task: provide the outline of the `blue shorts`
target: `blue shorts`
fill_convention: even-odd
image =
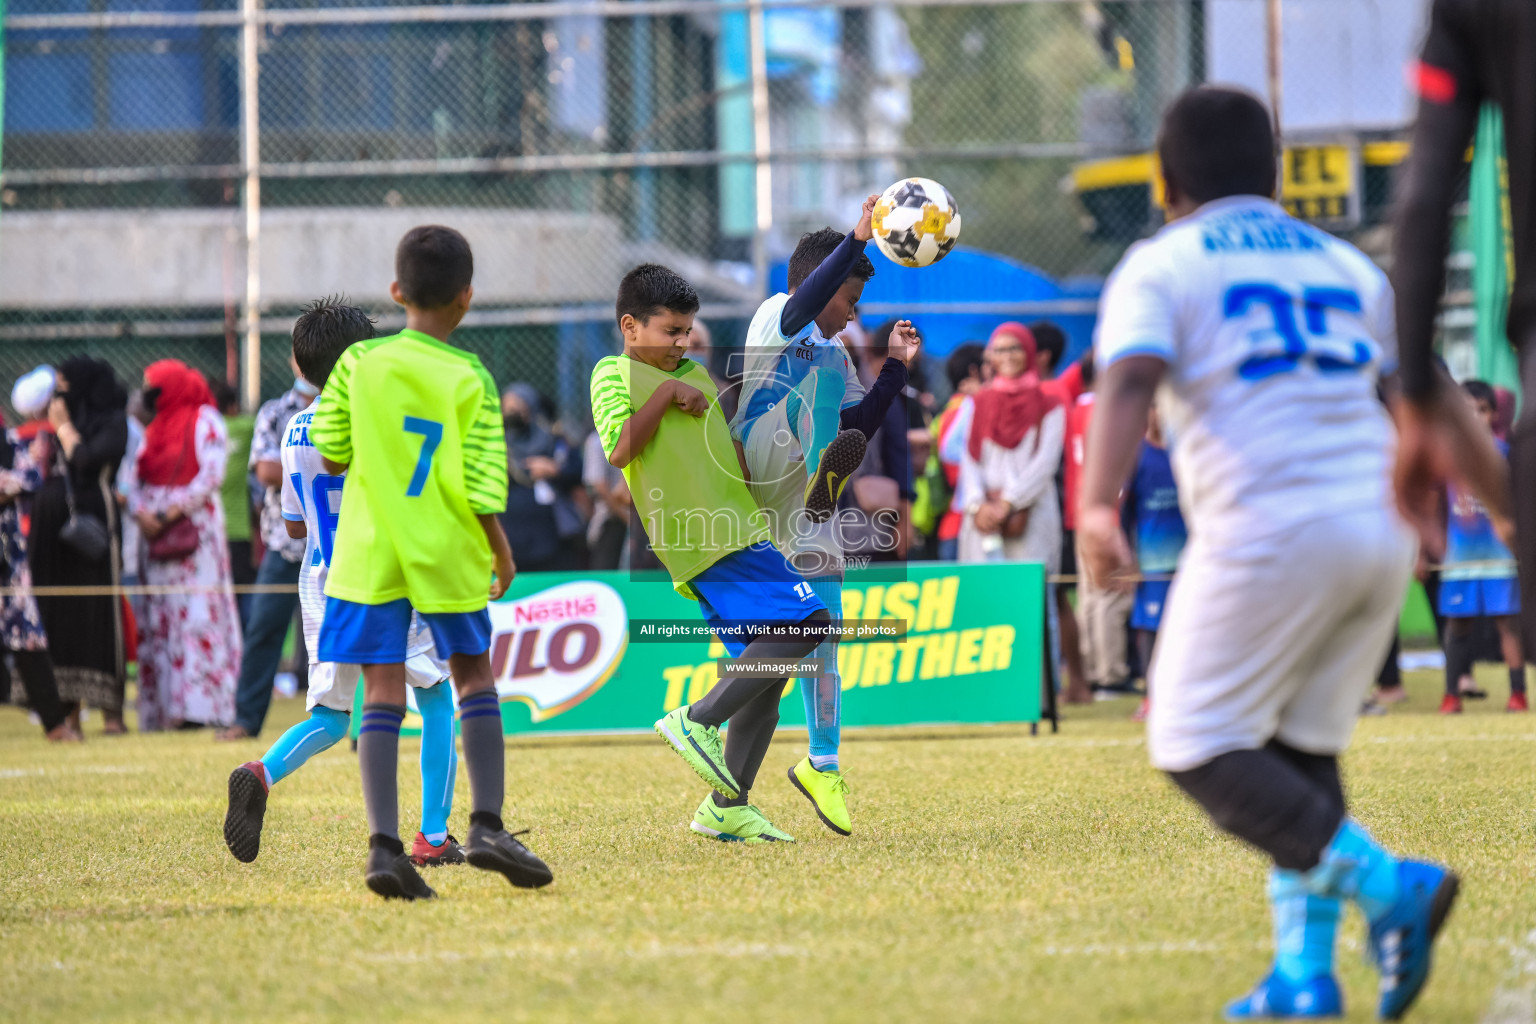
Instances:
[[[1442,580],[1438,599],[1440,615],[1451,618],[1469,618],[1487,616],[1512,616],[1520,613],[1520,604],[1518,580],[1513,577],[1458,580]]]
[[[688,582],[700,598],[701,611],[733,657],[738,657],[758,631],[766,625],[799,623],[826,606],[814,593],[811,586],[776,547],[766,542],[731,553],[718,561]]]
[[[1171,580],[1145,581],[1138,583],[1134,597],[1133,608],[1130,620],[1130,626],[1135,629],[1156,632],[1159,628],[1163,612],[1166,606]]]
[[[320,630],[317,656],[319,661],[343,664],[402,664],[407,661],[407,646],[413,608],[406,598],[378,605],[356,603],[328,596]],[[444,613],[420,613],[431,632],[439,657],[445,659],[455,654],[478,655],[490,649],[491,631],[488,609],[472,612]]]

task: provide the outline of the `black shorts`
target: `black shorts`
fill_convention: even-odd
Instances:
[[[1075,577],[1078,572],[1075,544],[1075,531],[1065,528],[1062,533],[1062,543],[1059,572],[1063,576]],[[1076,582],[1067,582],[1059,585],[1067,587],[1074,587]]]

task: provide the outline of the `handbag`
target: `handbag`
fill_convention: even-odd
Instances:
[[[184,516],[167,525],[154,538],[149,541],[147,553],[150,560],[158,562],[180,561],[192,555],[197,549],[199,541],[199,530],[189,517]]]
[[[199,539],[199,530],[186,513],[180,518],[166,525],[148,542],[146,553],[149,560],[156,562],[171,562],[184,560],[197,550]],[[179,475],[185,456],[184,448],[174,475]]]
[[[107,525],[101,518],[89,513],[79,512],[76,506],[74,491],[71,481],[68,464],[63,467],[62,475],[69,517],[59,533],[60,540],[84,558],[91,561],[100,560],[110,552],[111,538]]]

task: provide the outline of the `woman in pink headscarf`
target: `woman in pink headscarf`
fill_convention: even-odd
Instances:
[[[1006,322],[993,331],[985,355],[994,372],[989,383],[969,399],[969,431],[957,481],[954,507],[963,513],[957,560],[964,562],[1015,560],[1043,562],[1050,573],[1057,569],[1061,543],[1061,522],[1054,477],[1061,458],[1066,414],[1055,397],[1043,390],[1036,369],[1036,345],[1032,334],[1022,323]]]

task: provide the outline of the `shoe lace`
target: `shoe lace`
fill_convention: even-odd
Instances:
[[[832,783],[832,787],[833,791],[844,796],[850,795],[851,791],[845,775],[843,775],[840,771]]]

